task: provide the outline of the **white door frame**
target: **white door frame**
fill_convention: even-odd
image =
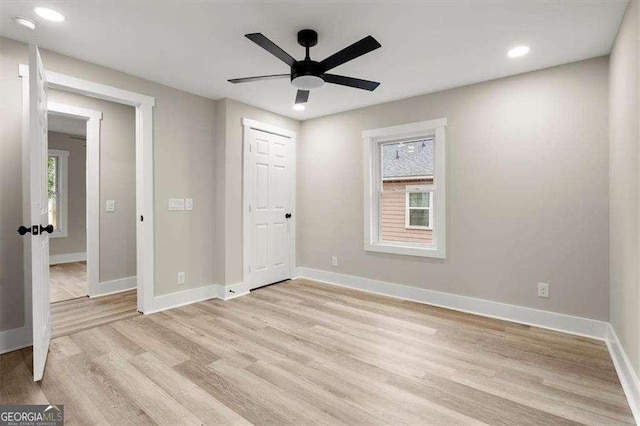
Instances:
[[[100,122],[102,118],[102,112],[54,102],[48,102],[48,110],[49,114],[86,120],[86,141],[87,145],[86,156],[86,224],[87,292],[90,298],[101,294],[99,286],[99,247],[100,179]]]
[[[282,128],[246,118],[242,118],[243,134],[243,283],[247,286],[250,282],[250,274],[249,270],[251,239],[249,209],[253,188],[250,184],[248,163],[250,162],[249,134],[251,129],[262,131],[289,138],[291,140],[290,165],[290,178],[291,186],[290,191],[292,220],[289,221],[291,229],[290,238],[290,278],[295,277],[296,265],[296,224],[297,220],[296,207],[296,158],[297,152],[296,133]]]
[[[155,98],[144,95],[50,71],[46,71],[48,88],[62,90],[135,107],[136,121],[135,139],[136,149],[136,189],[137,293],[137,310],[144,313],[153,311],[154,295],[154,205],[153,150],[153,108],[155,104]],[[31,277],[25,273],[25,295],[28,295],[25,315],[25,319],[31,325]],[[19,69],[19,75],[23,80],[23,97],[28,91],[29,66],[21,63]],[[25,264],[30,260],[25,257]]]

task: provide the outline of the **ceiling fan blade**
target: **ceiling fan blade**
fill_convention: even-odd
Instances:
[[[376,89],[381,83],[377,82],[349,77],[339,75],[331,74],[324,74],[324,78],[325,82],[351,87],[357,88],[365,90],[372,91]]]
[[[293,57],[283,50],[270,40],[261,33],[252,33],[244,35],[246,37],[273,55],[277,57],[291,67],[296,61]]]
[[[311,93],[307,90],[298,90],[296,95],[295,104],[302,104],[307,102],[309,97],[309,93]]]
[[[269,80],[285,78],[289,78],[291,74],[277,74],[273,75],[269,75],[250,77],[245,78],[229,79],[228,81],[235,84],[236,83],[243,83],[256,81]]]
[[[321,61],[324,70],[327,71],[340,65],[381,47],[381,44],[373,37],[370,35],[368,36]]]

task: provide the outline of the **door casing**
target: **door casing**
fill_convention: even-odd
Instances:
[[[292,279],[296,274],[296,224],[297,220],[296,207],[296,154],[297,152],[296,133],[279,127],[246,118],[242,118],[243,134],[243,282],[246,287],[251,281],[249,269],[250,261],[250,248],[252,243],[250,230],[249,209],[250,202],[253,189],[249,182],[248,171],[248,166],[250,161],[249,140],[249,134],[252,129],[266,132],[289,138],[291,142],[290,163],[290,195],[292,220],[290,220],[290,259],[289,264],[290,270],[289,274]]]

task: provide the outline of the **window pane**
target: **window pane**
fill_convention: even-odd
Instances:
[[[384,182],[390,179],[399,180],[403,179],[433,177],[434,171],[434,146],[433,139],[427,139],[423,140],[381,144],[382,154],[382,176]]]
[[[410,209],[409,214],[410,226],[429,226],[429,209]]]
[[[48,157],[48,164],[47,183],[49,203],[48,202],[49,211],[48,216],[49,220],[49,224],[53,225],[56,230],[58,227],[58,219],[57,210],[58,206],[57,197],[58,174],[57,161],[57,157]]]
[[[410,207],[429,207],[429,193],[410,193],[409,196],[410,203]]]
[[[429,245],[433,244],[432,237],[432,231],[425,229],[413,229],[407,227],[406,218],[406,196],[404,192],[385,192],[380,195],[380,217],[381,221],[380,226],[380,237],[382,241],[391,242],[400,242],[419,243]]]

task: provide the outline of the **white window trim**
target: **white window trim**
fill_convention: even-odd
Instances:
[[[364,175],[364,250],[369,251],[445,259],[446,255],[446,166],[445,143],[445,129],[447,125],[447,118],[437,119],[363,131]],[[432,199],[433,213],[433,245],[399,242],[382,242],[380,226],[381,206],[377,190],[381,182],[381,162],[379,144],[405,138],[425,138],[434,137],[435,158],[434,183],[432,187],[435,191]]]
[[[405,229],[428,230],[433,230],[433,198],[432,185],[422,186],[410,185],[406,185],[405,202]],[[429,216],[428,220],[429,226],[424,226],[410,225],[410,209],[419,210],[429,210]],[[410,207],[410,193],[420,193],[425,191],[429,196],[429,207]]]
[[[48,157],[57,157],[57,177],[58,195],[57,199],[59,206],[57,204],[58,226],[54,228],[54,232],[50,234],[49,238],[61,238],[68,237],[68,163],[69,151],[53,149],[48,149]]]

